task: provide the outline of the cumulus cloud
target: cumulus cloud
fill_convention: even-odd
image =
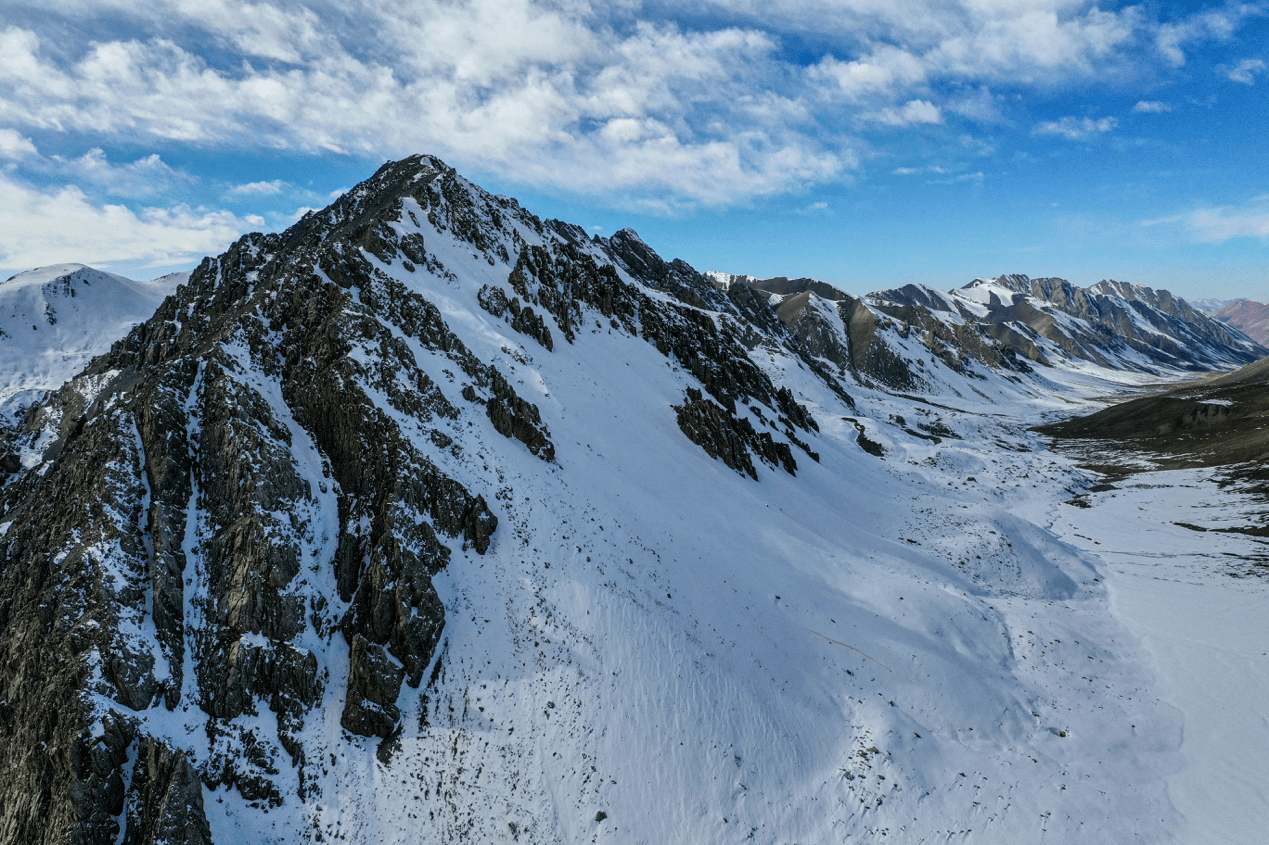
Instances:
[[[1248,85],[1254,84],[1256,75],[1263,73],[1268,69],[1265,61],[1258,59],[1246,59],[1239,62],[1227,75],[1230,80]]]
[[[1143,100],[1137,102],[1131,110],[1135,113],[1164,113],[1172,111],[1172,107],[1168,104],[1160,101],[1147,101]]]
[[[69,186],[46,190],[22,183],[0,172],[0,267],[23,268],[72,260],[96,266],[109,266],[115,262],[148,263],[158,267],[191,263],[204,255],[219,253],[243,232],[255,227],[250,220],[226,212],[192,208],[183,205],[131,209],[123,205],[94,202],[79,187]]]
[[[52,10],[34,0],[8,0],[42,14],[0,31],[0,124],[16,132],[59,132],[218,149],[283,150],[304,154],[343,153],[381,159],[425,150],[507,179],[599,195],[616,204],[683,206],[728,204],[841,176],[856,166],[864,143],[832,126],[877,124],[905,129],[957,119],[1002,123],[1001,99],[990,90],[1087,82],[1140,57],[1140,42],[1151,37],[1172,50],[1236,26],[1245,14],[1231,7],[1180,20],[1164,33],[1139,5],[1107,11],[1091,0],[919,0],[900,4],[869,0],[697,0],[709,25],[681,28],[657,4],[595,4],[581,0],[373,0],[157,0],[140,6],[120,0],[64,0]],[[804,56],[788,46],[811,34],[819,54]]]
[[[270,180],[268,181],[257,181],[235,185],[228,190],[230,196],[274,196],[280,194],[289,187],[283,180]]]
[[[1204,40],[1227,38],[1256,9],[1236,2],[1161,24],[1148,5],[1124,4],[1108,9],[1094,0],[693,0],[693,26],[678,25],[672,4],[574,0],[173,0],[137,4],[128,0],[6,0],[9,7],[29,12],[0,27],[0,164],[10,169],[7,191],[49,225],[58,206],[88,231],[110,217],[128,232],[151,231],[157,244],[193,244],[197,225],[205,222],[219,245],[257,221],[159,199],[189,178],[156,155],[120,162],[116,149],[197,147],[201,150],[322,156],[332,153],[379,159],[426,151],[507,182],[596,197],[608,205],[672,214],[701,206],[722,207],[845,177],[860,165],[881,126],[888,144],[908,133],[964,139],[948,159],[994,151],[994,138],[973,136],[982,124],[1009,127],[1010,110],[1031,91],[1084,87],[1146,63],[1184,63],[1186,50]],[[223,201],[318,203],[323,199],[277,180],[218,187]],[[1034,126],[1034,134],[1086,140],[1117,128],[1115,118],[1063,118]],[[29,138],[93,138],[65,158],[40,157]],[[1134,112],[1163,111],[1164,103],[1141,101]],[[56,178],[73,189],[32,188]],[[947,161],[948,173],[971,169],[962,162]],[[981,182],[981,172],[947,178]],[[171,225],[170,239],[150,227]]]
[[[1113,130],[1119,125],[1116,117],[1106,117],[1098,119],[1067,116],[1055,121],[1050,121],[1039,123],[1032,132],[1037,135],[1056,135],[1073,140],[1084,140]]]
[[[856,102],[872,97],[889,95],[906,89],[925,80],[927,76],[926,64],[917,56],[899,47],[883,46],[860,58],[844,62],[828,55],[808,70],[808,78],[814,83],[820,84],[825,94]]]
[[[43,160],[33,168],[59,174],[76,184],[94,186],[107,194],[118,197],[139,198],[151,197],[162,193],[175,183],[190,181],[191,177],[168,166],[158,154],[151,154],[127,163],[117,164],[110,162],[103,149],[93,148],[82,156],[71,159],[54,156]]]

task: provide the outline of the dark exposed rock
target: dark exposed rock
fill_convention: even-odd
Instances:
[[[525,444],[533,454],[547,461],[554,460],[555,449],[542,425],[539,411],[536,406],[520,398],[497,369],[491,369],[491,395],[486,404],[487,414],[497,431],[507,437],[516,439]]]
[[[405,669],[390,658],[382,647],[369,642],[359,634],[354,634],[351,645],[349,686],[345,705],[340,724],[353,733],[365,736],[389,737],[393,732],[400,718],[400,712],[395,703],[405,676]]]
[[[139,740],[126,814],[126,829],[123,845],[160,845],[164,843],[187,843],[191,845],[212,845],[212,839],[203,804],[203,786],[186,753],[171,748],[163,742],[148,737]]]
[[[549,351],[554,347],[553,338],[543,318],[530,307],[522,305],[517,297],[508,298],[503,289],[486,285],[482,287],[478,293],[478,301],[482,308],[495,316],[502,317],[508,321],[513,329],[532,338]]]
[[[478,553],[483,554],[487,551],[491,536],[496,529],[498,522],[497,518],[488,508],[483,496],[477,496],[471,505],[465,519],[464,540],[471,543]]]
[[[739,418],[693,388],[688,388],[684,404],[674,406],[680,428],[690,440],[703,448],[710,456],[721,460],[729,467],[756,480],[758,476],[751,458],[751,452],[770,465],[783,468],[792,475],[796,474],[796,464],[788,444],[775,440],[768,431],[758,432],[747,418]]]
[[[857,431],[857,442],[863,451],[876,457],[884,457],[885,453],[884,447],[879,443],[866,436],[866,430],[863,424],[857,420],[852,418],[843,418],[853,424]]]

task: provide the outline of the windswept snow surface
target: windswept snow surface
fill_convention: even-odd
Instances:
[[[1166,774],[1171,802],[1180,815],[1171,842],[1201,844],[1261,842],[1269,814],[1269,726],[1264,703],[1269,700],[1269,583],[1269,541],[1228,529],[1264,526],[1268,508],[1263,496],[1220,485],[1209,469],[1147,473],[1122,482],[1114,489],[1091,494],[1091,508],[1051,505],[1048,516],[1054,530],[1098,560],[1107,579],[1111,613],[1141,641],[1161,699],[1176,712],[1182,725],[1180,767]]]
[[[93,357],[105,352],[135,325],[150,316],[164,298],[189,277],[187,273],[169,275],[149,282],[139,282],[77,264],[62,264],[26,271],[0,283],[0,418],[9,422],[22,407],[31,404],[81,371]]]

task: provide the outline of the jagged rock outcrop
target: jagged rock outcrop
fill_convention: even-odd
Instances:
[[[782,468],[791,475],[796,475],[797,465],[788,444],[776,441],[769,432],[756,430],[750,419],[737,417],[715,402],[702,396],[699,390],[689,387],[683,404],[674,406],[679,427],[690,440],[703,448],[710,456],[722,460],[724,464],[757,480],[758,476],[750,455],[755,454],[766,463]]]

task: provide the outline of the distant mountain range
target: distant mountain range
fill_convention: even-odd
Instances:
[[[1084,289],[1061,279],[1011,275],[975,280],[948,293],[917,284],[855,297],[814,279],[769,279],[713,273],[708,276],[723,288],[742,286],[768,293],[781,321],[817,355],[878,384],[904,390],[929,389],[931,376],[907,332],[917,329],[914,340],[955,372],[971,375],[990,369],[1025,373],[1032,365],[1057,368],[1090,364],[1109,369],[1161,374],[1184,371],[1197,372],[1241,366],[1269,353],[1266,348],[1240,332],[1165,291],[1108,280]]]

